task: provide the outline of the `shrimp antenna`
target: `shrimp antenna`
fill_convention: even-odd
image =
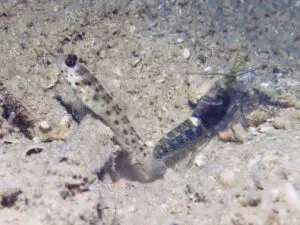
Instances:
[[[234,61],[233,66],[229,71],[228,73],[204,73],[192,72],[188,72],[189,75],[195,75],[212,76],[219,76],[236,77],[241,76],[247,73],[253,72],[257,70],[260,70],[265,68],[265,66],[262,66],[244,71],[239,69],[244,62],[243,61],[241,58],[239,53],[237,53],[237,54]]]
[[[240,74],[238,70],[230,70],[230,72],[228,73],[206,73],[192,72],[188,72],[188,75],[195,75],[212,76],[222,76],[235,77],[244,75],[244,74],[252,72],[263,69],[263,67],[257,67],[259,68],[248,69],[250,70],[242,71]]]
[[[46,45],[41,39],[41,41],[40,46],[44,48],[48,54],[55,58],[57,57]]]

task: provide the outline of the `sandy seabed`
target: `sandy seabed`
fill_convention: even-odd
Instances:
[[[300,96],[300,56],[300,1],[294,1],[189,1],[185,0],[157,1],[78,1],[15,1],[3,0],[0,6],[0,74],[3,85],[0,94],[1,104],[0,181],[0,224],[42,224],[46,225],[113,224],[179,224],[247,225],[254,224],[275,225],[300,224],[300,112],[294,106],[278,110],[278,114],[261,125],[251,139],[242,144],[221,141],[215,137],[203,147],[199,145],[194,165],[187,167],[184,161],[167,170],[164,178],[147,184],[122,179],[114,184],[107,175],[101,180],[91,172],[103,165],[118,147],[111,140],[114,133],[100,121],[87,114],[79,124],[54,97],[59,96],[66,102],[74,101],[76,97],[55,66],[48,58],[46,48],[56,53],[75,53],[127,111],[133,125],[147,143],[153,145],[167,132],[186,119],[192,113],[187,103],[191,93],[201,92],[201,86],[207,77],[198,74],[208,70],[224,73],[230,70],[235,54],[240,51],[247,56],[246,69],[264,65],[266,69],[256,73],[296,102]],[[26,132],[14,123],[7,108],[7,94],[11,101],[22,105],[20,115],[26,114],[31,132]],[[46,130],[54,126],[57,132],[48,139],[37,132],[39,126]]]

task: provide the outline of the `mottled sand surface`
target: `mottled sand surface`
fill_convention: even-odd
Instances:
[[[0,89],[1,114],[0,147],[0,224],[82,225],[87,224],[146,224],[261,225],[275,225],[300,224],[300,113],[299,108],[300,88],[300,1],[254,1],[231,0],[216,1],[160,0],[90,1],[86,0],[70,1],[29,0],[25,1],[2,0],[0,6],[0,73],[2,85]],[[187,103],[189,98],[203,94],[203,83],[209,78],[200,74],[209,71],[225,73],[232,68],[237,52],[242,52],[245,58],[244,69],[264,67],[255,73],[264,85],[270,87],[272,95],[279,94],[291,107],[278,110],[277,114],[252,130],[252,137],[242,144],[225,141],[214,138],[204,145],[197,146],[194,163],[187,167],[188,158],[167,170],[164,178],[147,184],[122,179],[115,183],[106,175],[101,181],[93,172],[105,163],[119,147],[112,141],[113,132],[99,120],[88,114],[78,124],[71,115],[54,97],[59,95],[64,102],[74,102],[76,97],[69,86],[59,74],[59,70],[50,60],[46,48],[55,53],[75,53],[127,111],[128,116],[143,139],[152,147],[167,132],[183,121],[192,113]]]

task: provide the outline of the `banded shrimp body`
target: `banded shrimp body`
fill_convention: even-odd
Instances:
[[[190,152],[195,150],[194,147],[201,145],[211,139],[219,132],[221,132],[228,128],[230,129],[234,123],[241,123],[245,130],[249,124],[247,120],[246,115],[261,107],[268,111],[270,107],[278,106],[278,103],[261,89],[260,85],[263,82],[256,72],[259,69],[245,70],[238,70],[240,67],[235,64],[232,70],[227,74],[206,74],[209,75],[221,75],[219,80],[215,82],[204,96],[203,96],[194,103],[190,102],[192,109],[192,115],[187,119],[169,132],[159,141],[154,150],[154,155],[156,158],[164,161],[166,165],[171,167]]]

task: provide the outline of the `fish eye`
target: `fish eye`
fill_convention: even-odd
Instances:
[[[77,61],[77,56],[73,54],[69,54],[67,57],[66,61],[65,59],[65,63],[68,67],[72,67],[75,66],[75,65]]]

